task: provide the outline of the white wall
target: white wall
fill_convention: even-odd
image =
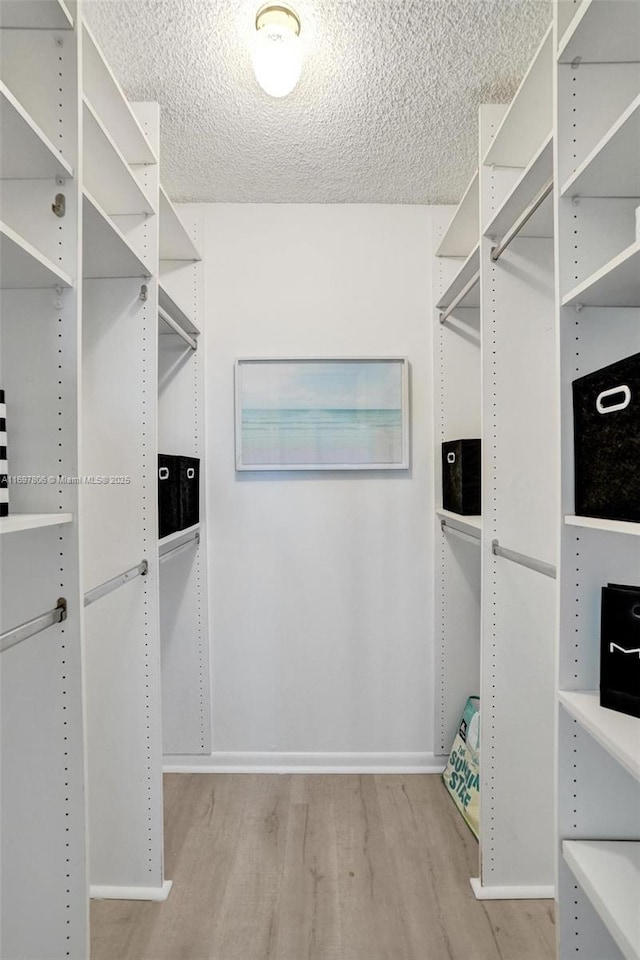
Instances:
[[[207,498],[212,649],[214,759],[221,763],[426,765],[433,746],[432,538],[433,534],[430,225],[428,206],[210,205],[206,209],[205,275],[206,333]],[[236,357],[363,356],[405,355],[411,362],[412,467],[407,472],[235,474],[234,466],[234,413],[233,364]]]

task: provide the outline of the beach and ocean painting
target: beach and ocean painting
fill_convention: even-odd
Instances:
[[[406,459],[405,360],[281,360],[268,361],[248,360],[238,362],[236,370],[237,434],[237,469],[383,469],[407,467]]]

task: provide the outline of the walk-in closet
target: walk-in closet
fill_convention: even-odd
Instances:
[[[640,0],[285,0],[0,0],[0,960],[640,960]]]

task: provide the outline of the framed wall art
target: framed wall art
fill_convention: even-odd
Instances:
[[[237,471],[330,470],[401,470],[409,467],[409,365],[405,358],[313,359],[239,359],[235,366],[235,420],[236,466]]]

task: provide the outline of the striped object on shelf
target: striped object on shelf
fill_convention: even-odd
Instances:
[[[8,474],[7,459],[6,408],[4,390],[0,390],[0,517],[8,517],[9,509]]]

